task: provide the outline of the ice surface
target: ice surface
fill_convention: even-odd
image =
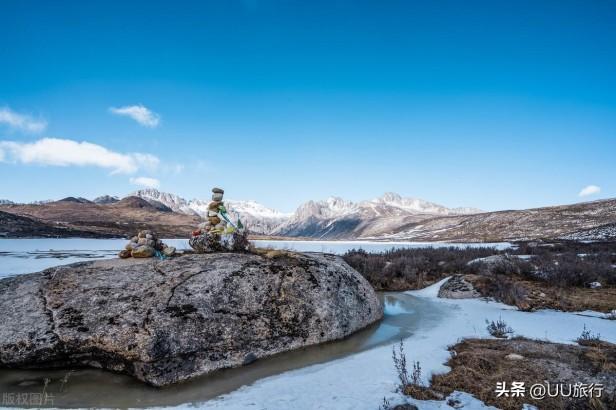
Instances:
[[[209,409],[359,409],[373,410],[378,407],[384,396],[393,404],[407,400],[415,404],[421,409],[451,409],[444,401],[420,401],[404,398],[395,392],[397,380],[391,359],[391,346],[384,346],[326,363],[288,372],[261,380],[251,385],[202,404]],[[604,340],[616,343],[616,327],[613,322],[593,316],[547,310],[532,313],[519,311],[512,307],[499,303],[476,299],[464,300],[440,299],[436,297],[442,281],[425,289],[407,292],[416,297],[428,299],[449,310],[449,315],[434,326],[423,329],[405,339],[405,348],[409,360],[419,361],[424,372],[424,383],[428,381],[431,374],[449,371],[444,364],[449,357],[448,346],[465,337],[491,337],[486,329],[485,319],[495,320],[501,317],[513,328],[516,335],[562,343],[573,343],[585,326],[595,333],[600,333]],[[464,409],[491,409],[468,394],[456,392],[455,397],[465,404]]]

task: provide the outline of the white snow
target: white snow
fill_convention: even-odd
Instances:
[[[441,215],[455,215],[481,213],[482,211],[478,209],[465,207],[453,208],[448,208],[438,204],[417,198],[405,198],[396,193],[388,192],[381,197],[373,199],[372,201],[360,203],[360,205],[368,206],[370,202],[374,204],[388,206],[398,208],[406,212],[414,214],[419,213],[423,213]]]
[[[284,213],[267,207],[253,200],[244,201],[236,200],[226,200],[225,203],[229,209],[232,209],[236,212],[243,214],[249,214],[255,217],[272,218],[278,218],[282,219],[289,218],[293,213]]]
[[[395,392],[397,379],[391,360],[391,346],[382,346],[334,361],[287,372],[267,378],[210,401],[190,405],[215,409],[358,409],[377,409],[385,396],[394,405],[406,400],[417,405],[421,409],[451,409],[444,401],[418,401],[406,398]],[[485,319],[495,320],[500,317],[512,327],[516,335],[571,344],[583,329],[584,325],[594,333],[599,333],[604,340],[616,343],[616,327],[613,322],[596,317],[548,310],[531,313],[518,311],[513,307],[499,303],[476,299],[464,300],[439,299],[435,296],[444,280],[425,289],[407,292],[411,296],[430,300],[437,306],[446,309],[447,313],[440,322],[431,324],[404,340],[408,360],[420,361],[426,383],[432,373],[439,373],[449,371],[444,364],[449,357],[448,346],[465,337],[490,337],[485,327]],[[465,409],[489,409],[467,393],[454,393],[455,397],[465,404]]]
[[[241,219],[245,226],[255,233],[267,234],[271,232],[277,227],[289,219],[292,214],[280,212],[266,207],[252,200],[247,201],[231,200],[225,200],[225,205],[233,220]],[[151,188],[139,190],[131,194],[146,200],[159,202],[167,206],[176,212],[204,217],[207,215],[208,209],[209,199],[193,199],[189,201],[177,195],[169,193],[161,192],[156,189]]]

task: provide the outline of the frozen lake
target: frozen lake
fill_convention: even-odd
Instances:
[[[58,239],[0,239],[0,277],[39,271],[54,266],[95,259],[114,258],[127,242],[127,239],[82,239],[78,238]],[[368,252],[378,252],[395,248],[440,247],[447,246],[466,247],[489,246],[503,249],[511,245],[507,243],[475,244],[462,244],[411,242],[381,242],[359,241],[282,241],[258,240],[252,242],[259,247],[267,247],[300,251],[309,251],[342,254],[352,249],[362,249]],[[180,250],[189,248],[188,239],[164,239],[164,242]]]

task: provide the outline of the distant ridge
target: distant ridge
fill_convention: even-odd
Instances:
[[[558,238],[588,240],[616,240],[616,199],[599,200],[575,204],[531,209],[484,212],[475,208],[451,208],[416,198],[405,198],[395,193],[387,193],[372,200],[353,202],[335,196],[321,201],[307,201],[291,214],[270,209],[254,201],[226,200],[226,205],[233,220],[241,219],[253,234],[281,237],[346,240],[353,239],[388,241],[424,241],[491,242]],[[34,204],[15,204],[7,200],[0,203],[0,210],[50,224],[58,224],[68,228],[91,230],[94,235],[132,235],[137,228],[152,227],[168,237],[187,237],[194,228],[206,215],[209,199],[197,199],[187,200],[177,195],[144,188],[122,199],[105,195],[92,201],[79,197],[68,197],[58,201],[47,201]]]
[[[93,200],[94,203],[103,205],[106,204],[110,204],[115,203],[120,201],[120,198],[113,196],[108,195],[104,195],[98,197],[94,199]]]

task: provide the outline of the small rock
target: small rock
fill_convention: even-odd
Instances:
[[[132,250],[131,255],[136,258],[146,258],[151,257],[155,255],[155,249],[149,246],[140,246],[135,249]]]
[[[208,210],[216,210],[216,212],[223,203],[219,201],[213,201],[208,204]]]
[[[123,249],[125,250],[120,251],[118,255],[120,258],[124,259],[132,257],[131,250],[127,249]]]
[[[171,246],[166,246],[162,251],[163,255],[170,257],[174,255],[176,251],[176,248]]]
[[[393,410],[418,410],[418,407],[412,404],[406,403],[405,404],[395,405],[397,406],[393,407]]]
[[[256,361],[257,360],[257,356],[252,352],[249,352],[244,358],[242,365],[247,365]]]
[[[524,358],[524,356],[515,353],[511,353],[507,355],[506,354],[505,359],[510,360],[523,360]]]
[[[461,401],[456,398],[449,398],[447,402],[447,405],[455,409],[458,409],[463,407],[463,405]]]

